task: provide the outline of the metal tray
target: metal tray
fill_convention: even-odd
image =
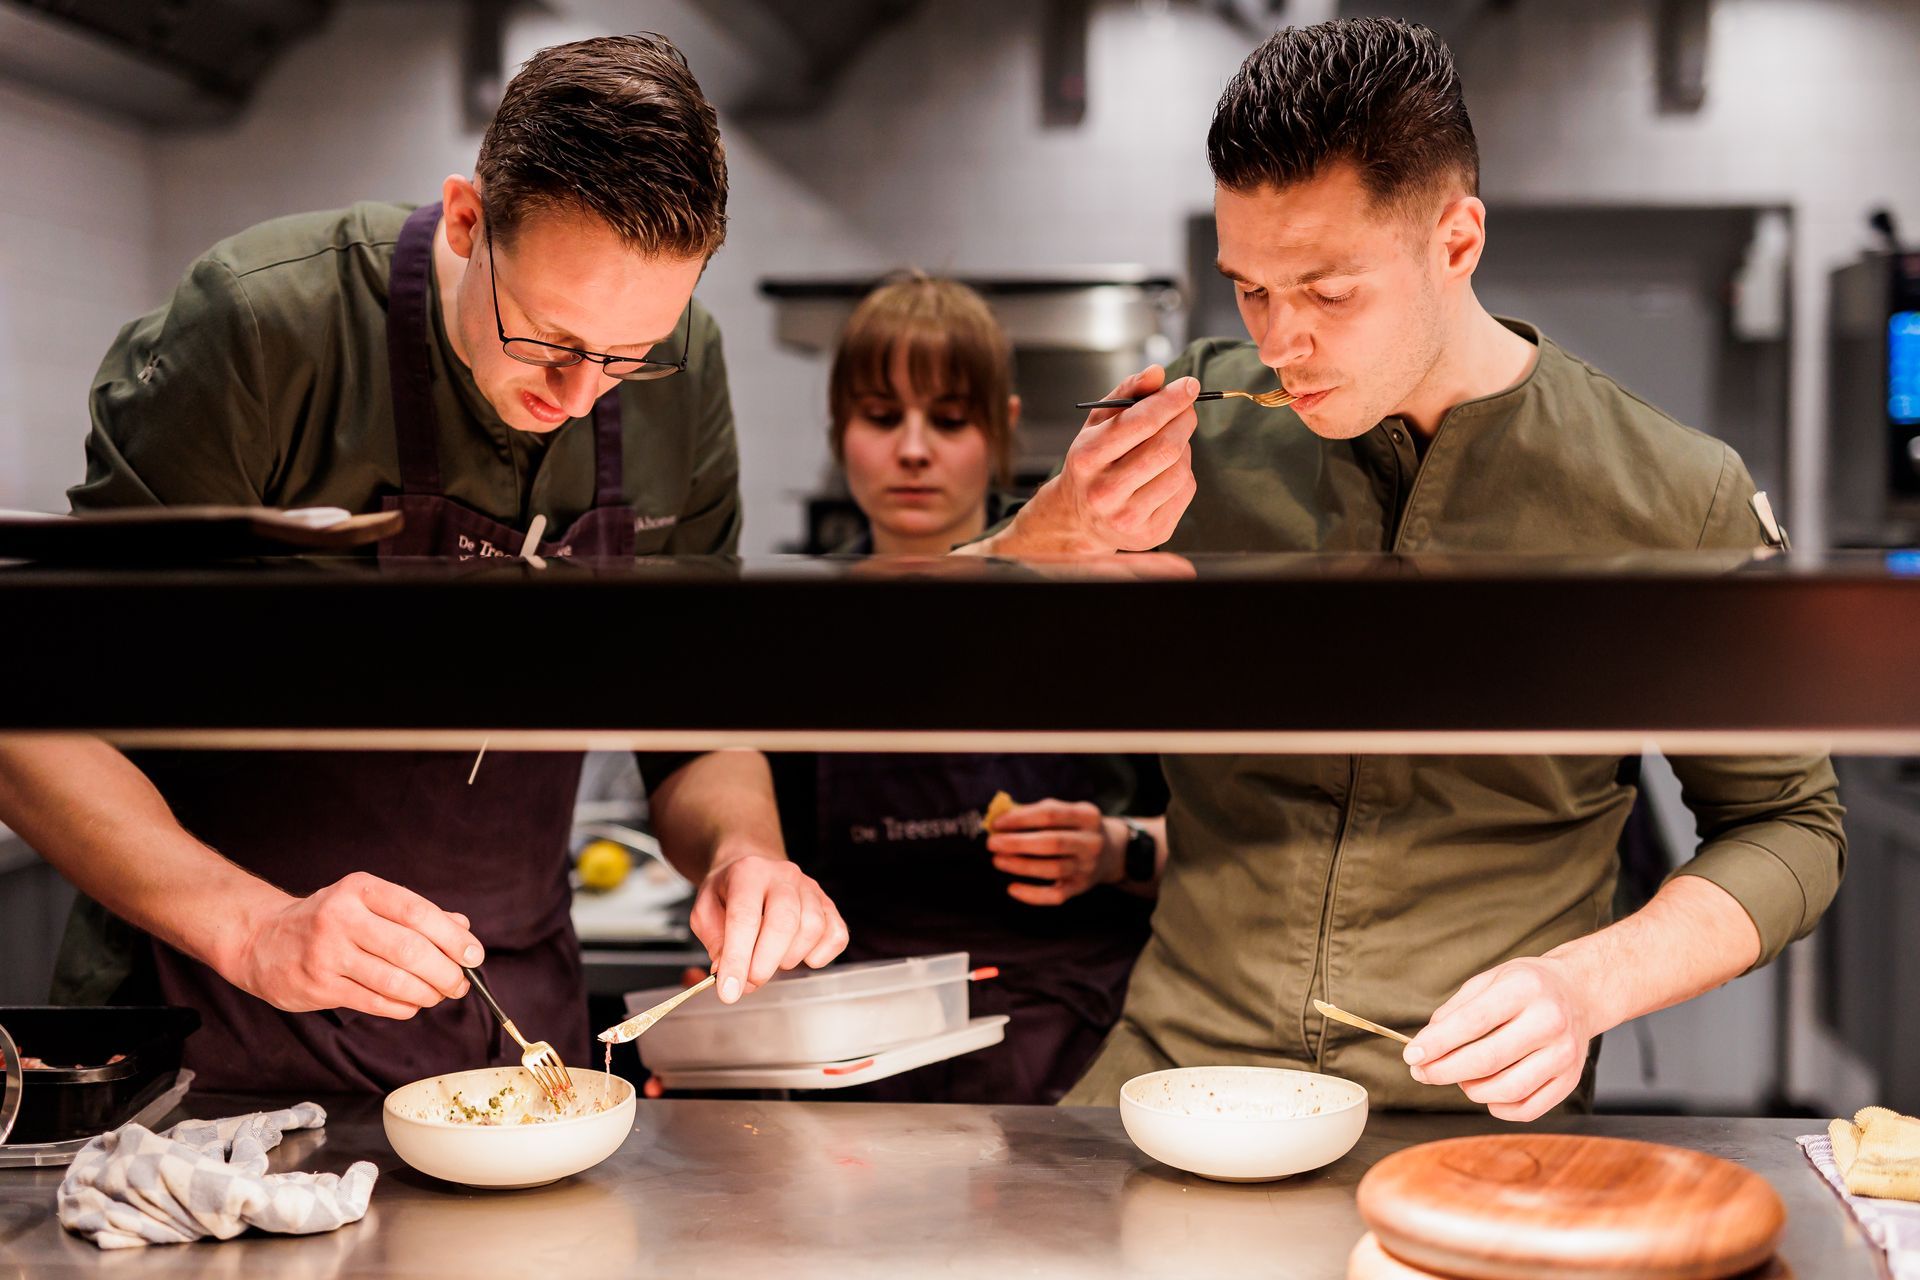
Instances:
[[[185,1038],[201,1025],[196,1010],[172,1006],[0,1006],[0,1023],[9,1033],[17,1052],[55,1063],[75,1063],[81,1066],[23,1070],[17,1093],[17,1111],[7,1140],[15,1144],[46,1144],[86,1138],[119,1126],[152,1094],[155,1083],[171,1080],[181,1067]],[[15,1096],[9,1069],[9,1096]],[[123,1056],[119,1062],[108,1062],[116,1053]]]
[[[133,1113],[113,1127],[129,1124],[138,1124],[153,1130],[178,1106],[188,1093],[195,1073],[183,1067],[171,1077],[156,1080],[135,1100]],[[0,1142],[0,1169],[62,1167],[70,1164],[96,1134],[54,1142],[9,1144]]]

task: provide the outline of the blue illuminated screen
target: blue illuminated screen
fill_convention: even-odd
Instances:
[[[1907,310],[1893,313],[1889,320],[1888,341],[1889,378],[1888,409],[1892,422],[1905,425],[1920,423],[1920,311]]]

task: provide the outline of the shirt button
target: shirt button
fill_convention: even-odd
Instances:
[[[1390,437],[1393,442],[1397,444],[1402,443],[1404,439],[1402,431],[1397,428],[1390,429]]]

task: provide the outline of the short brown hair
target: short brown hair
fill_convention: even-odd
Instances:
[[[635,249],[648,256],[709,257],[725,238],[728,169],[716,117],[678,49],[662,35],[643,33],[590,39],[539,50],[512,79],[482,141],[475,173],[492,231],[504,243],[529,214],[549,210],[587,213],[604,221]]]
[[[848,320],[835,353],[829,382],[830,438],[836,461],[844,461],[845,433],[862,396],[893,396],[889,370],[897,350],[904,344],[911,389],[922,396],[957,396],[967,404],[970,418],[986,436],[995,479],[1004,486],[1011,480],[1013,449],[1011,344],[982,295],[957,281],[911,272],[896,277],[867,294]]]
[[[1455,181],[1469,194],[1478,195],[1479,155],[1452,54],[1442,39],[1425,27],[1391,18],[1351,18],[1278,31],[1246,58],[1219,100],[1208,137],[1209,162],[1218,184],[1235,192],[1290,186],[1317,176],[1333,163],[1350,162],[1356,167],[1376,206],[1414,204]]]

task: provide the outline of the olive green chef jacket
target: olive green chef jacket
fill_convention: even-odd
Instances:
[[[1128,1077],[1173,1066],[1235,1062],[1326,1071],[1362,1082],[1376,1108],[1473,1109],[1459,1088],[1416,1084],[1390,1041],[1325,1021],[1310,1007],[1316,997],[1412,1032],[1469,977],[1514,957],[1538,955],[1610,923],[1619,835],[1634,796],[1616,758],[1515,756],[1210,756],[1168,758],[1170,856],[1149,940],[1133,976],[1122,1019],[1066,1103],[1113,1104]],[[1192,452],[1198,493],[1167,547],[1171,551],[1608,553],[1663,549],[1753,549],[1762,542],[1747,471],[1729,446],[1681,426],[1523,324],[1506,323],[1540,347],[1535,369],[1516,387],[1453,408],[1421,458],[1407,423],[1391,418],[1352,441],[1321,440],[1293,414],[1235,402],[1202,406]],[[1726,889],[1754,919],[1766,962],[1811,929],[1837,890],[1845,854],[1835,777],[1826,757],[1673,759],[1703,844],[1678,874],[1698,875]],[[1168,370],[1212,388],[1270,389],[1274,378],[1248,342],[1200,341]],[[1445,680],[1447,672],[1420,669],[1417,636],[1409,636],[1407,669],[1381,679]],[[1593,1059],[1573,1106],[1590,1101]],[[1321,619],[1337,644],[1339,619]]]
[[[401,490],[385,330],[393,245],[411,206],[364,202],[344,211],[296,215],[265,222],[223,241],[192,265],[166,305],[126,325],[106,355],[92,385],[86,480],[68,493],[75,511],[146,505],[231,504],[279,507],[338,506],[357,513],[379,510],[381,497]],[[707,311],[694,303],[687,371],[661,380],[617,384],[622,409],[626,497],[636,511],[636,552],[690,555],[734,552],[741,521],[735,434],[719,330]],[[523,528],[538,513],[556,534],[591,507],[594,489],[592,421],[579,418],[544,436],[509,428],[487,403],[447,339],[437,285],[430,289],[430,358],[444,493],[495,519]]]
[[[75,512],[150,505],[340,506],[356,513],[380,510],[381,497],[401,490],[386,333],[389,274],[397,235],[412,206],[365,202],[346,210],[289,216],[257,225],[218,244],[191,265],[167,304],[125,326],[104,357],[92,387],[86,481],[68,491]],[[636,514],[636,554],[734,554],[741,526],[737,449],[720,333],[706,309],[693,302],[687,371],[661,380],[617,383],[622,411],[625,495]],[[490,407],[448,341],[437,286],[429,289],[429,342],[442,483],[446,495],[520,529],[543,513],[556,535],[592,506],[595,480],[592,420],[576,418],[546,436],[510,429]],[[85,898],[77,903],[57,962],[53,998],[64,1003],[104,1003],[124,991],[138,950],[131,929]],[[643,768],[657,781],[689,756],[642,757]]]

